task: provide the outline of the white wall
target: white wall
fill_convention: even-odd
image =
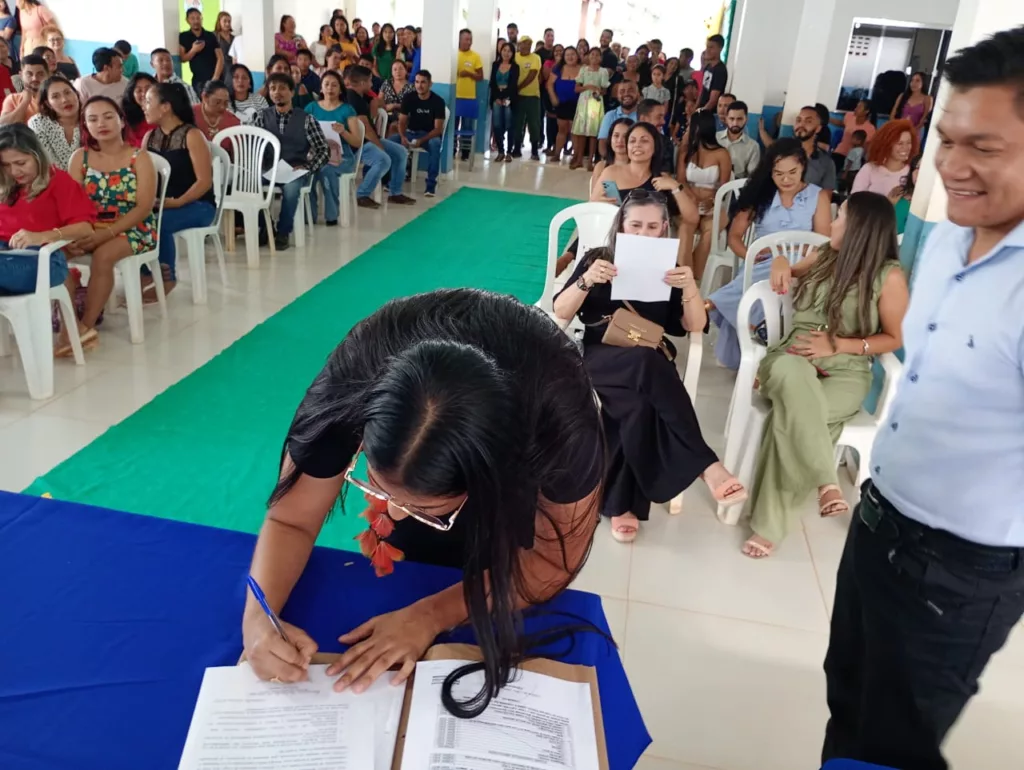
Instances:
[[[828,34],[828,51],[820,81],[817,101],[829,105],[834,105],[839,89],[850,35],[853,29],[854,17],[914,23],[933,28],[952,28],[961,0],[855,0],[837,0],[830,30]]]
[[[67,39],[111,44],[121,38],[131,41],[137,52],[147,52],[167,45],[167,18],[169,13],[173,13],[173,40],[177,39],[178,16],[176,0],[101,0],[102,12],[98,12],[97,5],[81,0],[48,0],[47,4],[57,16]]]
[[[349,10],[355,8],[355,0],[282,0],[273,0],[274,16],[274,31],[277,31],[280,18],[285,14],[293,16],[296,22],[297,31],[310,44],[318,39],[320,26],[329,23],[333,10],[341,7],[350,23],[355,16]]]

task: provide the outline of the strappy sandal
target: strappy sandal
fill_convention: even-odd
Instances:
[[[740,551],[749,558],[757,560],[767,558],[773,554],[775,546],[766,541],[759,542],[764,539],[756,535],[752,535],[744,544]]]
[[[844,498],[841,489],[838,485],[832,484],[826,486],[818,497],[819,509],[819,513],[822,518],[829,518],[841,515],[849,511],[850,507]],[[823,499],[831,492],[837,492],[838,496],[827,500]]]
[[[748,493],[739,480],[734,476],[730,476],[717,487],[712,492],[715,501],[720,505],[728,507],[744,502],[748,497]],[[729,492],[730,488],[734,491]]]
[[[95,328],[90,328],[84,333],[80,335],[80,341],[83,351],[94,349],[99,344],[98,333]],[[74,353],[73,348],[69,340],[54,351],[54,358],[68,358],[72,357]]]
[[[639,526],[639,520],[633,516],[620,522],[611,521],[611,533],[613,538],[618,542],[627,544],[634,542],[638,534]],[[613,517],[621,519],[626,517]]]

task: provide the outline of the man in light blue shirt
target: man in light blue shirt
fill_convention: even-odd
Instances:
[[[612,124],[620,118],[629,118],[636,121],[637,117],[636,110],[639,100],[639,90],[633,81],[625,80],[617,85],[619,106],[605,114],[598,132],[599,156],[605,158],[608,152],[608,142]]]
[[[1024,27],[1019,26],[965,49],[946,62],[944,74],[953,88],[930,141],[941,143],[935,161],[948,196],[948,222],[938,223],[917,259],[910,305],[903,324],[905,360],[896,398],[878,433],[870,459],[872,480],[864,485],[839,568],[826,670],[830,713],[822,760],[843,757],[914,770],[946,770],[941,742],[978,687],[978,677],[1024,612]]]

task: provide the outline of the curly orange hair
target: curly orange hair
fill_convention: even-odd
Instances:
[[[885,163],[889,158],[893,148],[898,142],[904,132],[909,132],[912,142],[911,158],[916,157],[920,151],[920,143],[917,131],[909,120],[895,120],[888,122],[879,129],[871,140],[868,152],[868,158],[869,162],[880,165]]]

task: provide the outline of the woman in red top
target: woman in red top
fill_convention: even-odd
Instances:
[[[0,126],[0,249],[29,250],[36,251],[47,244],[63,240],[72,241],[92,234],[97,211],[82,188],[65,172],[52,166],[35,133],[22,123]],[[0,294],[22,294],[35,292],[38,261],[33,255],[0,253]],[[67,279],[68,269],[64,255],[58,251],[50,259],[50,287],[55,286]]]
[[[216,134],[227,128],[241,125],[241,121],[228,110],[230,103],[230,94],[226,85],[220,81],[211,80],[205,83],[201,96],[201,103],[193,107],[196,125],[202,132],[208,141],[212,141]],[[225,139],[225,150],[230,146],[230,142]]]
[[[16,89],[11,76],[11,66],[13,66],[13,61],[10,56],[10,44],[2,38],[0,38],[0,98],[4,98],[8,95],[15,93]],[[11,62],[9,65],[3,62]]]
[[[144,137],[155,127],[145,120],[144,107],[146,94],[152,86],[156,85],[157,81],[147,73],[139,72],[134,75],[126,86],[121,102],[121,108],[124,114],[129,130],[126,139],[132,147],[141,148]]]

